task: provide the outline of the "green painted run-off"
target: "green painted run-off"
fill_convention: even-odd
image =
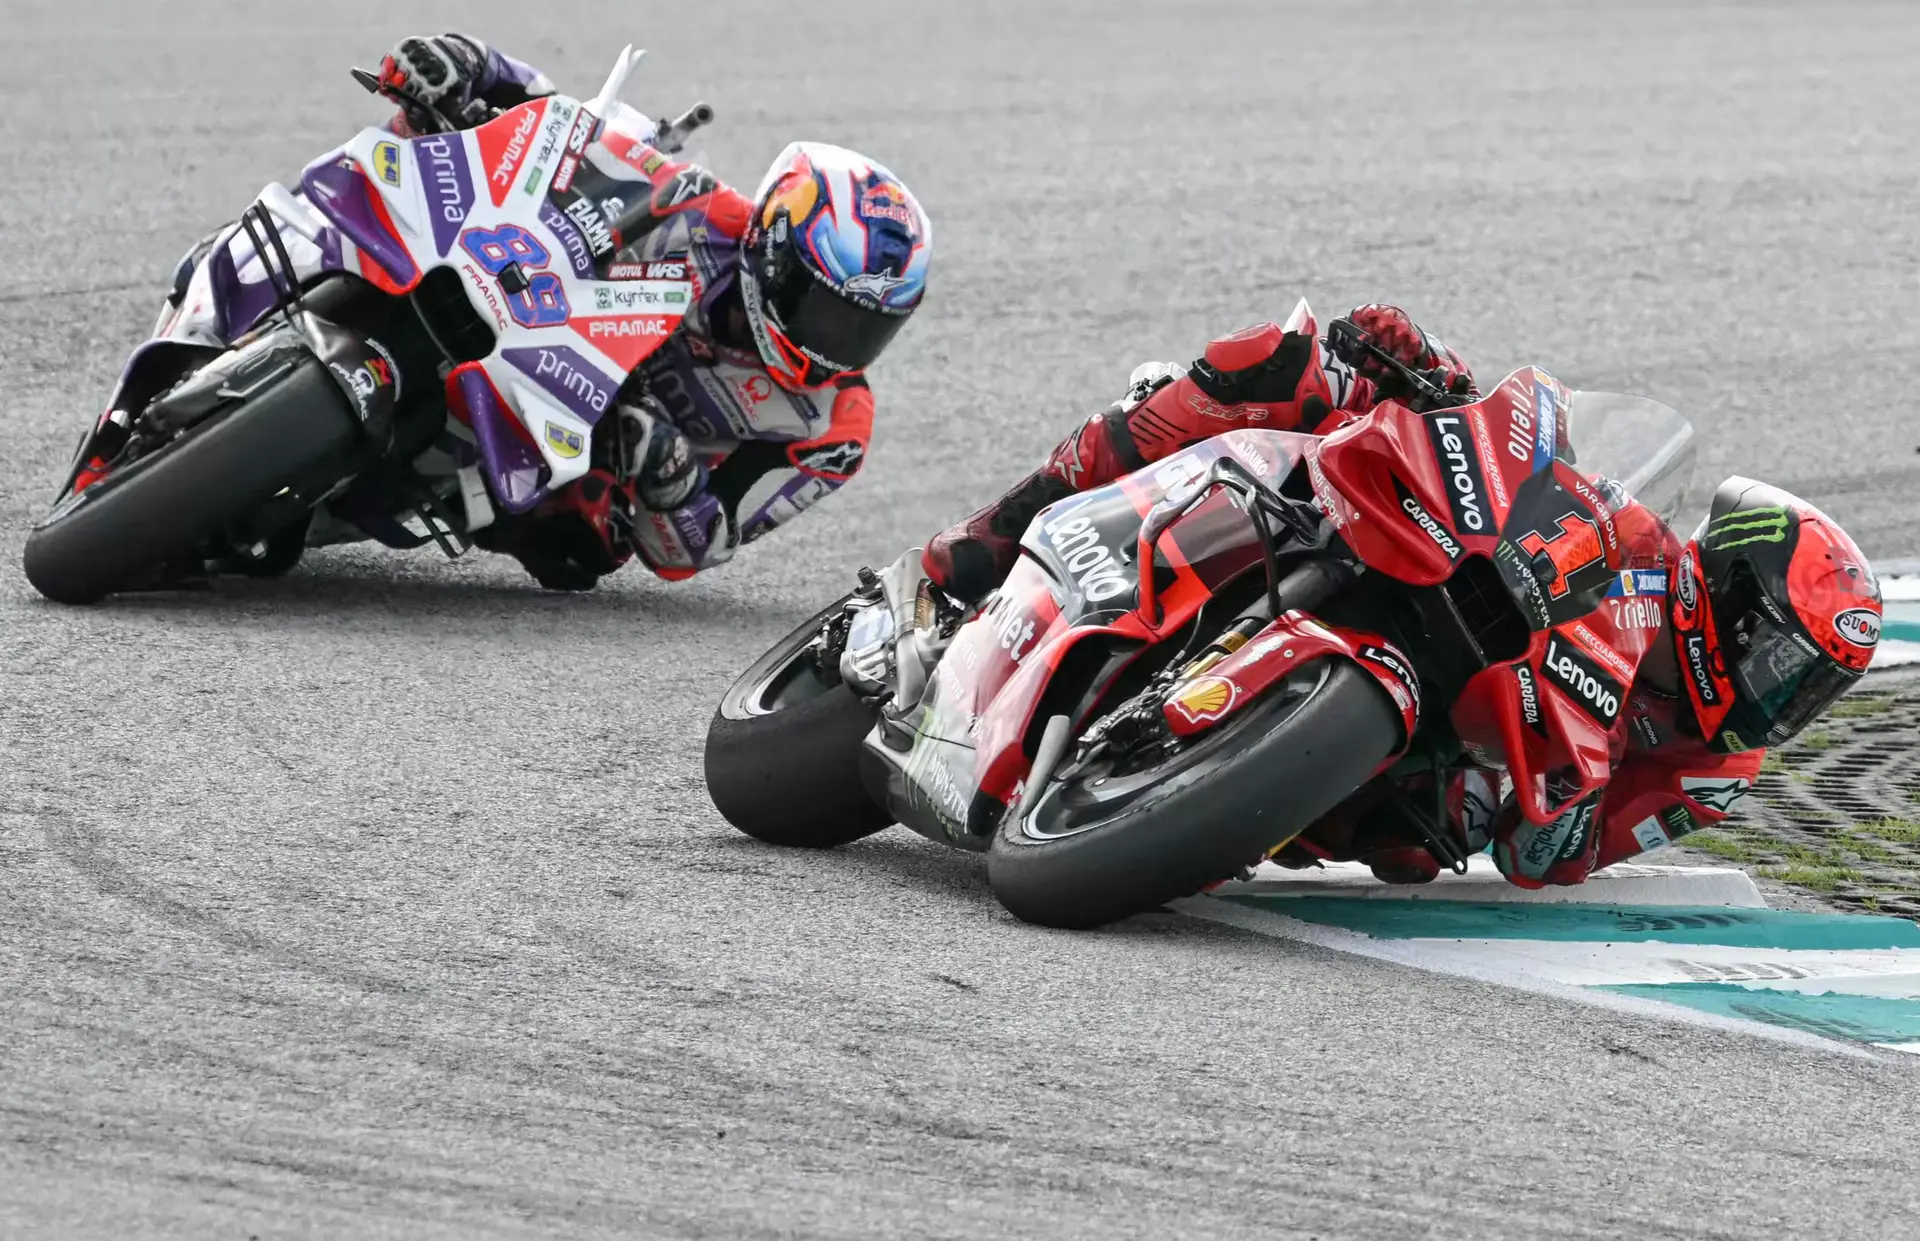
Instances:
[[[1480,903],[1439,900],[1401,900],[1260,894],[1226,896],[1221,899],[1312,923],[1339,927],[1382,939],[1497,939],[1572,942],[1653,942],[1740,947],[1815,950],[1920,948],[1920,924],[1899,918],[1704,906],[1636,907],[1581,904]]]
[[[1718,1015],[1753,1020],[1837,1039],[1874,1043],[1920,1043],[1920,1002],[1909,999],[1747,988],[1733,983],[1609,984],[1595,989],[1680,1005]]]

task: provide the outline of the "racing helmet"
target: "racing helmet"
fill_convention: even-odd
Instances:
[[[931,224],[915,198],[889,170],[843,147],[797,141],[786,148],[762,180],[744,239],[740,283],[748,323],[769,375],[790,391],[822,387],[842,375],[863,370],[877,358],[919,304],[925,289],[931,246]]]
[[[1783,744],[1818,718],[1867,670],[1879,638],[1883,604],[1877,579],[1854,541],[1824,513],[1779,488],[1737,476],[1724,481],[1714,496],[1709,515],[1682,552],[1670,596],[1670,616],[1682,678],[1701,736],[1711,750],[1727,753]]]

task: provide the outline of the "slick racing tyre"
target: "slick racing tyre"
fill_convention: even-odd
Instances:
[[[825,621],[843,606],[844,597],[808,620],[748,668],[725,693],[710,725],[705,751],[705,779],[715,807],[736,829],[765,842],[789,847],[830,848],[879,832],[894,820],[866,794],[860,775],[861,744],[875,722],[873,711],[836,677],[821,674],[807,649]]]
[[[1345,659],[1327,659],[1302,666],[1248,707],[1147,766],[1096,762],[1049,786],[1023,816],[1008,814],[991,845],[989,872],[992,889],[1004,907],[1026,922],[1072,930],[1096,927],[1186,897],[1262,858],[1267,852],[1309,826],[1362,785],[1400,744],[1400,711],[1370,677]]]
[[[337,478],[360,442],[359,422],[345,396],[318,359],[310,357],[246,400],[217,412],[161,448],[113,472],[76,495],[66,496],[29,534],[23,555],[24,574],[43,596],[69,605],[92,602],[114,592],[148,585],[166,567],[195,559],[206,543],[286,489]]]

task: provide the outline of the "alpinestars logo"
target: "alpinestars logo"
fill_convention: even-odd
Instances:
[[[1756,544],[1771,544],[1784,542],[1791,527],[1791,515],[1783,505],[1731,513],[1714,520],[1708,525],[1703,542],[1719,552]]]
[[[1542,674],[1564,691],[1571,700],[1599,724],[1610,728],[1619,715],[1624,691],[1620,683],[1555,631],[1549,638],[1542,666]]]
[[[1466,423],[1454,413],[1435,413],[1427,416],[1425,421],[1434,452],[1442,471],[1456,527],[1465,532],[1486,533],[1491,524],[1487,515],[1486,488],[1476,449]]]
[[[811,473],[836,477],[849,477],[858,469],[863,457],[863,446],[857,441],[843,441],[814,447],[795,453],[794,464]]]
[[[1751,782],[1743,778],[1710,778],[1683,776],[1681,782],[1683,793],[1697,804],[1722,816],[1730,815],[1735,805],[1747,794]]]

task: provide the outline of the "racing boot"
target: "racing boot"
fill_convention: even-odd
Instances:
[[[923,553],[923,567],[928,577],[951,597],[964,604],[976,603],[1005,580],[1017,557],[1019,539],[1041,508],[1080,491],[1107,484],[1146,463],[1127,426],[1128,416],[1148,398],[1183,373],[1172,363],[1148,362],[1134,370],[1126,396],[1101,413],[1091,417],[1054,448],[1041,468],[1019,481],[1000,498],[930,539]]]
[[[1020,536],[1042,508],[1075,492],[1073,488],[1044,468],[1024,477],[999,498],[960,522],[936,534],[923,550],[922,563],[927,576],[949,596],[964,604],[973,605],[1005,581],[1017,557]]]

